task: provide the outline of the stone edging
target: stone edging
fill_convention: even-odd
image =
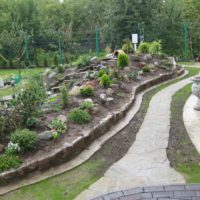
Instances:
[[[61,148],[56,150],[48,156],[38,160],[27,163],[22,164],[22,166],[17,169],[14,169],[0,174],[0,186],[4,186],[8,184],[14,180],[20,179],[33,172],[38,171],[43,171],[48,169],[52,167],[66,162],[70,160],[79,154],[95,140],[106,133],[108,130],[120,120],[123,119],[126,114],[134,103],[136,98],[136,95],[143,90],[147,89],[147,88],[168,80],[181,75],[186,71],[182,68],[181,70],[177,71],[170,72],[166,74],[161,74],[160,76],[144,82],[138,86],[133,88],[132,95],[128,103],[125,104],[120,111],[114,112],[103,119],[92,129],[84,133],[83,132],[83,136],[79,137],[71,143],[65,143]]]
[[[199,200],[200,198],[200,185],[195,184],[193,185],[173,185],[154,187],[149,187],[137,188],[111,193],[104,196],[98,197],[92,200],[141,200],[145,199],[152,200],[171,200],[169,199],[177,200],[181,200],[185,199],[189,200]]]

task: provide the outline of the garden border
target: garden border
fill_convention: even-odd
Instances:
[[[127,103],[118,111],[114,112],[103,119],[92,129],[84,133],[83,132],[83,136],[79,137],[71,143],[65,143],[61,148],[56,150],[49,155],[39,160],[37,160],[27,163],[22,164],[19,168],[7,171],[0,174],[0,186],[4,186],[10,183],[11,181],[19,179],[24,177],[32,172],[39,171],[43,171],[48,169],[54,166],[58,166],[58,165],[66,162],[72,159],[79,154],[95,140],[106,133],[107,131],[127,114],[131,107],[134,103],[136,99],[136,95],[140,92],[150,87],[171,79],[181,75],[186,71],[182,67],[179,71],[175,71],[164,74],[160,74],[159,76],[152,79],[144,82],[137,86],[133,88],[131,97]]]

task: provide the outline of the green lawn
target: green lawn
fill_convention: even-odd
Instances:
[[[179,65],[187,65],[185,66],[190,65],[194,65],[196,63],[193,61],[189,62],[178,62]]]
[[[0,200],[59,200],[72,200],[80,193],[87,188],[93,183],[103,176],[104,173],[108,167],[108,161],[104,159],[103,154],[102,157],[95,160],[90,159],[81,165],[70,171],[54,177],[48,179],[32,185],[28,186],[22,188],[0,197]],[[200,69],[194,68],[187,68],[189,72],[186,76],[169,82],[168,83],[164,83],[155,88],[148,92],[148,95],[146,99],[144,99],[144,104],[146,112],[152,97],[158,92],[166,87],[186,78],[199,74]]]
[[[44,70],[44,68],[37,68],[33,69],[25,69],[21,70],[22,81],[23,82],[15,86],[15,92],[18,93],[22,88],[23,90],[26,80],[31,76],[36,75],[43,72]],[[12,75],[16,75],[20,72],[18,70],[14,69],[11,70],[7,69],[1,69],[0,72],[0,77],[7,78],[8,78]],[[0,98],[2,98],[4,96],[12,95],[13,93],[13,88],[11,87],[7,87],[9,88],[1,89],[0,90]]]

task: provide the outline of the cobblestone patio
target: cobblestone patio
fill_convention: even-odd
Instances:
[[[138,188],[127,190],[125,190],[113,193],[108,194],[104,196],[98,197],[91,200],[200,200],[200,185],[173,185],[169,186],[149,187]]]

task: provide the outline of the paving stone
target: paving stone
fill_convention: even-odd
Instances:
[[[132,189],[123,191],[124,195],[127,196],[125,195],[130,195],[134,194],[141,193],[144,191],[143,188],[134,188],[136,189]]]
[[[185,189],[185,185],[173,185],[171,186],[166,186],[164,187],[165,191],[179,191],[180,190],[181,191],[185,191],[186,187]]]
[[[174,191],[174,196],[177,197],[191,197],[196,196],[196,192],[194,191]]]
[[[153,197],[158,197],[156,198],[165,197],[174,197],[174,193],[172,192],[153,192]]]
[[[107,195],[102,198],[105,200],[112,200],[116,199],[120,197],[123,197],[124,196],[122,192],[114,192],[116,193],[112,193]]]
[[[159,191],[157,192],[165,191],[163,186],[159,186],[161,187],[148,187],[144,188],[144,191],[147,192],[152,192],[153,191],[154,192]]]

